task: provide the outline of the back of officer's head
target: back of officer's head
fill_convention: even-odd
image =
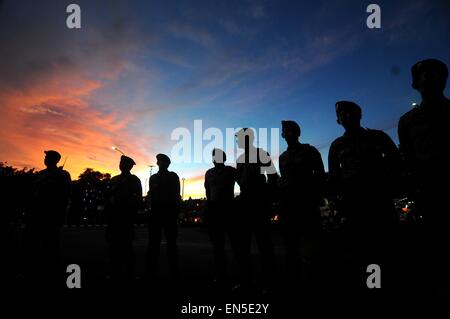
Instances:
[[[55,167],[56,167],[57,163],[60,161],[61,157],[60,153],[56,152],[58,151],[50,150],[44,151],[45,154],[44,163],[48,168]]]
[[[435,59],[428,59],[417,62],[413,65],[411,69],[412,79],[412,87],[422,93],[442,93],[444,90],[447,82],[448,74],[448,69],[445,63],[439,60]]]
[[[215,165],[223,165],[226,161],[226,154],[223,150],[216,148],[214,148],[212,152],[212,160]]]
[[[285,120],[281,122],[282,124],[282,136],[287,142],[298,140],[301,134],[301,130],[299,125],[295,121],[289,120]]]
[[[249,128],[244,128],[240,130],[236,133],[238,147],[242,149],[247,148],[253,145],[254,139],[255,138],[253,129]]]
[[[337,118],[337,123],[341,125],[346,129],[352,128],[359,127],[362,116],[362,111],[360,106],[354,102],[350,101],[338,101],[335,105],[336,114]]]
[[[135,161],[131,158],[127,156],[123,155],[122,154],[119,166],[121,172],[130,172],[133,166],[136,165]]]
[[[169,157],[166,155],[161,153],[156,155],[157,163],[157,164],[159,168],[165,170],[163,169],[168,169],[169,166],[171,162]]]

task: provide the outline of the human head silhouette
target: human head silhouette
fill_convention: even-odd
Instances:
[[[214,165],[217,166],[223,166],[226,161],[226,154],[223,150],[216,148],[214,148],[212,152],[212,160]]]
[[[44,163],[45,164],[47,168],[55,168],[58,162],[60,161],[61,157],[60,153],[56,152],[58,151],[50,150],[44,151],[45,154]]]
[[[130,172],[133,166],[136,165],[135,161],[131,158],[127,156],[123,155],[122,154],[120,162],[119,167],[122,173],[125,173]]]
[[[237,143],[238,147],[242,149],[246,149],[246,150],[252,146],[254,141],[254,133],[252,129],[248,128],[243,128],[236,133]]]
[[[346,131],[355,129],[360,127],[360,123],[362,116],[362,111],[359,105],[351,101],[338,101],[335,105],[336,114],[337,118],[337,123],[343,126]]]
[[[411,69],[412,79],[412,87],[416,90],[420,92],[424,96],[441,96],[446,86],[448,75],[448,69],[445,63],[439,60],[435,59],[427,59],[418,62],[413,65]]]
[[[301,134],[301,130],[299,125],[294,121],[289,120],[285,120],[281,122],[282,124],[282,136],[286,141],[289,144],[287,145],[297,142]]]
[[[163,171],[167,170],[171,162],[169,157],[166,155],[161,153],[156,155],[157,163],[158,166],[161,171]]]

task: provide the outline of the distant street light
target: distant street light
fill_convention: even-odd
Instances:
[[[123,155],[125,155],[125,153],[118,148],[114,146],[110,147],[112,148],[112,150],[116,151],[122,154]]]
[[[152,175],[152,170],[154,166],[155,168],[155,165],[148,165],[148,166],[150,169],[150,179]]]

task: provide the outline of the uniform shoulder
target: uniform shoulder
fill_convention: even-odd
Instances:
[[[69,172],[63,169],[61,169],[61,175],[65,177],[66,178],[71,180],[71,176]]]
[[[213,167],[209,169],[208,169],[205,174],[205,176],[208,176],[214,173],[215,168]]]
[[[380,139],[391,139],[387,133],[382,130],[374,129],[367,129],[367,132],[373,136],[374,137]]]
[[[422,108],[420,106],[410,110],[405,113],[400,117],[399,123],[403,124],[408,122],[414,118],[422,112]]]
[[[308,144],[309,147],[308,148],[311,155],[312,156],[316,158],[319,157],[321,158],[321,155],[319,151],[315,146]]]
[[[225,168],[230,171],[234,171],[237,169],[235,167],[228,165],[226,165]]]
[[[179,178],[178,174],[172,171],[171,170],[170,175],[173,179],[174,178],[179,179]]]
[[[341,136],[337,138],[331,143],[330,149],[338,147],[340,147],[338,146],[345,142],[345,136]]]
[[[307,150],[311,152],[318,152],[317,148],[314,146],[310,144],[306,143],[304,143],[300,144],[304,146],[303,147]]]
[[[37,175],[38,177],[43,176],[46,174],[47,174],[48,170],[49,169],[44,168],[46,169],[43,169],[37,172]]]
[[[142,187],[141,180],[135,175],[131,175],[132,179],[131,178],[133,185],[134,183],[134,186],[142,192]]]
[[[237,170],[236,168],[232,166],[227,165],[224,167],[227,174],[234,175],[236,174]]]
[[[136,181],[138,181],[140,184],[140,180],[139,177],[133,174],[131,175],[133,180]]]
[[[240,154],[236,160],[237,163],[244,163],[245,161],[245,155],[243,152],[241,155]]]
[[[269,153],[265,150],[261,148],[258,148],[258,155],[259,159],[263,161],[263,163],[265,163],[270,162],[271,158]]]

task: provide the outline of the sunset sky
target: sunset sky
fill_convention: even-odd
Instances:
[[[368,29],[366,7],[371,2],[357,1],[290,1],[78,1],[0,1],[0,160],[14,166],[43,169],[43,150],[56,149],[67,159],[66,167],[74,180],[87,167],[117,175],[120,154],[110,148],[114,145],[136,160],[134,171],[146,185],[149,172],[148,165],[155,164],[156,153],[171,154],[175,141],[171,140],[172,131],[182,126],[193,132],[193,120],[202,120],[204,129],[214,127],[221,129],[245,127],[264,128],[280,128],[280,120],[295,119],[302,127],[302,141],[316,146],[321,152],[325,164],[330,143],[343,132],[335,121],[334,102],[343,99],[354,100],[363,107],[363,126],[385,130],[397,143],[396,127],[399,117],[411,108],[411,103],[420,101],[419,95],[411,88],[410,66],[419,59],[435,57],[450,65],[450,1],[375,1],[381,8],[381,29]],[[170,169],[186,179],[185,195],[195,197],[204,196],[203,177],[211,162],[198,163],[173,163]],[[68,29],[66,8],[72,2],[81,6],[82,29]],[[278,154],[271,152],[277,167]],[[280,139],[280,151],[287,145]]]

